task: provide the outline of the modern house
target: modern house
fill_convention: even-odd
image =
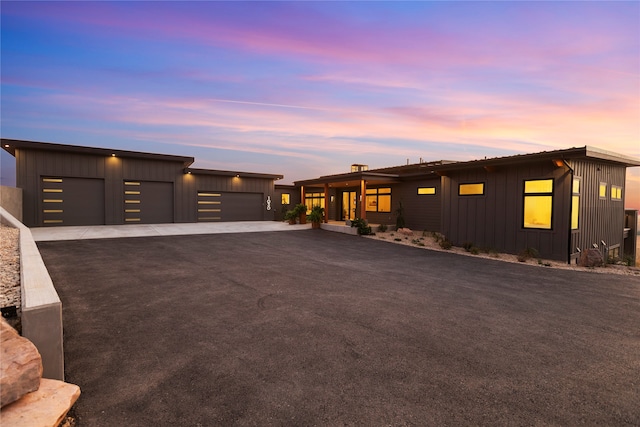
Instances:
[[[508,253],[517,253],[526,248],[535,248],[541,257],[569,262],[576,260],[583,249],[596,247],[609,256],[618,257],[628,254],[635,254],[635,241],[637,210],[625,213],[624,204],[626,167],[640,166],[640,160],[589,147],[582,147],[547,152],[462,162],[442,161],[371,170],[361,165],[354,165],[352,172],[295,182],[301,189],[303,202],[310,206],[318,204],[325,207],[329,220],[364,218],[371,223],[395,224],[398,210],[401,205],[406,226],[413,229],[441,232],[455,245],[468,243]]]
[[[635,254],[637,211],[624,211],[626,168],[640,166],[640,159],[588,147],[461,162],[438,161],[369,170],[366,165],[353,165],[351,172],[295,182],[291,185],[275,185],[282,175],[190,168],[195,159],[187,157],[6,139],[2,139],[2,147],[16,158],[17,187],[23,190],[23,222],[28,226],[263,220],[282,220],[282,212],[298,203],[324,206],[327,220],[367,219],[370,223],[395,225],[399,208],[408,228],[443,233],[455,246],[467,243],[509,253],[517,253],[526,248],[535,248],[543,258],[573,262],[584,249],[597,247],[612,258]]]

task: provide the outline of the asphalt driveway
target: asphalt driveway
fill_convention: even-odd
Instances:
[[[430,251],[324,231],[302,231],[47,242],[37,243],[63,303],[66,381],[80,385],[82,394],[74,409],[79,426],[343,425],[640,425],[640,278],[549,269]]]

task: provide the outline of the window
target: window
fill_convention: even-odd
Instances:
[[[305,193],[305,204],[307,207],[307,212],[310,212],[314,206],[320,206],[323,208],[325,208],[324,198],[326,194],[323,192],[319,192],[315,193]]]
[[[572,196],[571,224],[571,229],[575,230],[579,228],[579,219],[580,197],[580,186],[581,182],[580,178],[577,177],[573,179]]]
[[[542,180],[530,180],[524,182],[524,209],[523,228],[552,229],[553,182],[553,179],[546,179]]]
[[[459,184],[459,195],[484,195],[484,183],[470,183],[468,184]]]
[[[612,185],[611,188],[611,198],[612,200],[621,201],[622,199],[622,189],[621,187]]]
[[[371,189],[366,189],[366,211],[371,212],[391,212],[391,188],[375,188]]]
[[[284,205],[289,205],[290,203],[290,194],[286,193],[283,193],[281,197],[281,204]]]
[[[600,199],[604,199],[606,198],[607,190],[607,183],[603,182],[600,182],[599,187],[599,197]]]
[[[417,194],[420,195],[435,195],[436,193],[436,188],[434,187],[419,187],[417,190]]]

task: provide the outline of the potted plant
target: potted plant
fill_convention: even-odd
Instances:
[[[293,210],[289,210],[285,213],[284,218],[285,220],[289,222],[289,224],[294,225],[296,224],[296,220],[298,217],[299,216],[297,212]]]
[[[299,223],[302,224],[306,224],[306,218],[307,206],[304,204],[297,204],[294,209],[294,210],[297,214],[299,218]]]
[[[325,209],[320,206],[314,206],[311,211],[309,215],[306,217],[311,221],[312,225],[312,228],[316,229],[320,228],[320,224],[323,222],[324,218],[324,210]]]

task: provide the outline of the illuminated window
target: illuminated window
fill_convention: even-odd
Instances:
[[[533,180],[525,181],[524,186],[524,209],[523,228],[552,229],[553,182],[553,179],[546,179],[544,180]]]
[[[371,212],[391,212],[391,188],[373,188],[366,190],[366,211]]]
[[[290,194],[286,193],[283,193],[281,197],[281,204],[284,205],[289,205],[290,203]]]
[[[484,195],[484,183],[471,183],[469,184],[459,184],[459,195]]]
[[[580,178],[574,178],[573,182],[572,193],[573,193],[572,198],[571,223],[571,229],[574,230],[579,228],[579,221],[580,199],[580,182],[581,184]]]
[[[436,188],[434,187],[421,187],[417,189],[418,195],[432,195],[436,194]]]
[[[314,206],[319,206],[325,208],[324,198],[326,194],[323,192],[318,192],[314,193],[305,193],[305,204],[307,207],[307,214],[311,211]]]
[[[599,188],[599,198],[604,199],[606,198],[607,190],[607,183],[601,182],[600,181]]]
[[[621,187],[612,185],[611,188],[611,199],[614,200],[618,201],[622,200],[622,189]]]

